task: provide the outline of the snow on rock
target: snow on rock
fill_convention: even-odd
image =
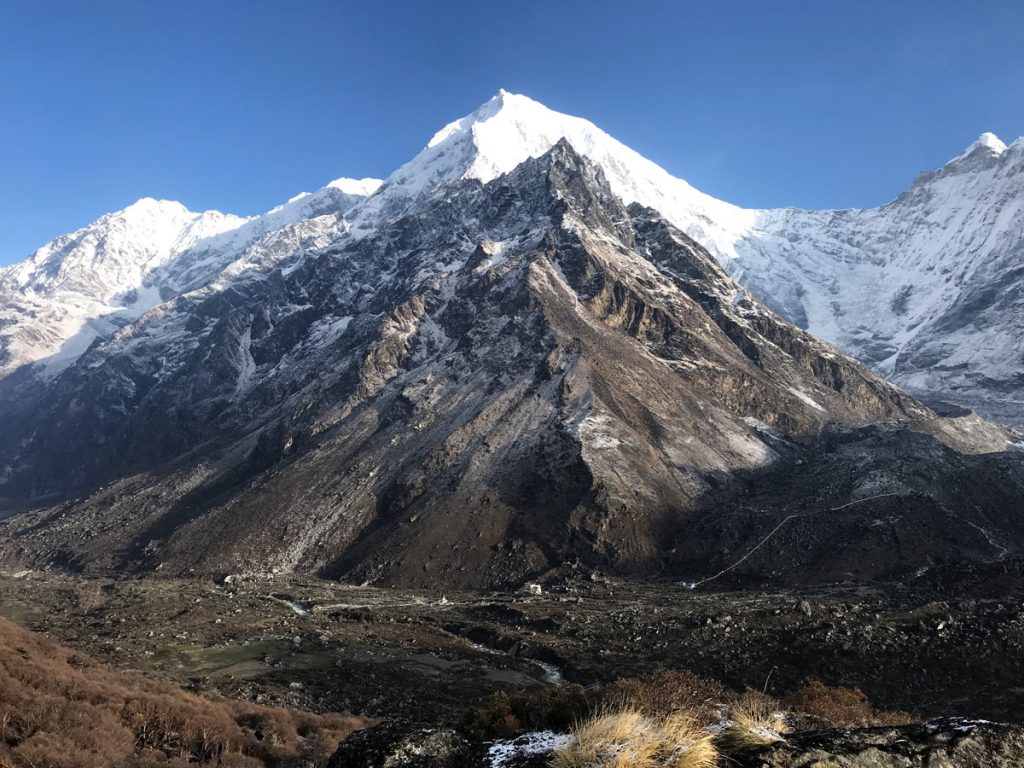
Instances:
[[[572,742],[572,737],[567,734],[558,734],[551,731],[539,731],[525,734],[513,740],[503,740],[494,742],[489,748],[487,758],[491,768],[502,768],[516,758],[549,753],[559,748],[566,746]]]

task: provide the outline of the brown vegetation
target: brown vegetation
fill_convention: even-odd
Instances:
[[[473,734],[490,738],[504,738],[514,736],[529,730],[548,729],[561,732],[568,731],[591,712],[592,704],[581,686],[573,684],[560,684],[532,692],[514,693],[498,692],[467,712],[463,725]]]
[[[187,693],[172,685],[114,671],[79,653],[73,652],[38,634],[31,633],[6,620],[0,618],[0,768],[144,768],[159,766],[212,765],[239,768],[285,768],[302,760],[314,765],[321,763],[351,731],[369,724],[365,719],[341,715],[322,715],[260,706],[238,701],[208,699]]]
[[[781,701],[758,691],[737,692],[686,671],[666,670],[638,678],[622,678],[593,691],[565,684],[527,693],[496,693],[468,712],[463,725],[477,737],[509,738],[530,730],[575,731],[579,744],[560,753],[558,768],[618,768],[611,756],[629,755],[629,765],[677,765],[666,761],[664,728],[685,735],[693,727],[726,755],[784,740],[790,731],[910,724],[920,721],[909,713],[875,710],[861,691],[812,681]],[[638,730],[634,736],[625,736],[632,727]]]
[[[702,721],[715,722],[720,720],[722,705],[735,695],[718,682],[699,677],[686,670],[665,670],[638,678],[622,678],[603,687],[599,694],[602,705],[623,708],[634,708],[649,714],[660,715],[680,711],[688,711]]]
[[[904,712],[875,710],[865,694],[858,689],[828,686],[818,681],[811,681],[785,698],[784,702],[797,716],[797,727],[801,730],[812,730],[828,727],[852,728],[890,725],[904,725],[919,722],[918,718]]]

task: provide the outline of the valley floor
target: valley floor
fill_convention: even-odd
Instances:
[[[354,586],[298,577],[229,580],[89,579],[46,573],[23,573],[0,576],[0,614],[119,668],[178,682],[198,692],[216,692],[261,703],[389,717],[397,715],[453,721],[495,691],[536,690],[561,680],[588,685],[665,669],[686,669],[742,690],[747,686],[783,695],[810,679],[862,689],[876,706],[909,711],[923,717],[959,715],[1020,723],[1024,709],[1024,602],[1018,597],[948,599],[897,589],[837,588],[803,592],[701,592],[666,583],[639,583],[596,577],[546,584],[542,593],[439,594]]]

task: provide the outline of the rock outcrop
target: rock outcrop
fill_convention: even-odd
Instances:
[[[745,768],[904,768],[1016,768],[1024,763],[1024,728],[981,721],[949,719],[932,721],[916,726],[811,732],[790,736],[785,742],[753,754],[733,756],[733,764]]]

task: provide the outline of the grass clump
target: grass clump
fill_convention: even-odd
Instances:
[[[729,751],[755,748],[765,746],[784,740],[786,734],[790,729],[787,712],[777,700],[770,696],[754,691],[748,691],[733,700],[729,705],[727,720],[717,739],[723,748]]]
[[[662,717],[685,710],[689,716],[705,725],[718,722],[725,702],[733,695],[720,683],[702,678],[683,670],[666,670],[635,678],[621,678],[594,691],[586,691],[579,685],[565,683],[530,692],[516,693],[499,692],[491,695],[469,710],[463,719],[464,728],[474,735],[485,738],[508,738],[532,730],[568,731],[579,721],[603,712],[616,711],[636,711],[652,717]]]
[[[677,713],[661,717],[647,715],[634,708],[599,715],[578,725],[574,730],[572,743],[555,751],[552,763],[553,768],[714,768],[717,764],[718,754],[709,731],[696,719],[685,713]]]
[[[781,700],[757,691],[738,692],[684,670],[666,670],[639,677],[621,678],[593,690],[565,684],[526,693],[495,693],[467,713],[462,725],[475,737],[499,739],[515,737],[527,731],[550,730],[561,733],[573,730],[578,738],[573,746],[559,754],[557,768],[626,768],[650,766],[676,766],[664,731],[693,734],[680,741],[693,746],[679,752],[692,762],[678,763],[683,768],[700,764],[707,747],[720,750],[726,756],[783,742],[791,731],[909,725],[921,721],[908,713],[875,710],[860,689],[832,687],[813,680]]]

